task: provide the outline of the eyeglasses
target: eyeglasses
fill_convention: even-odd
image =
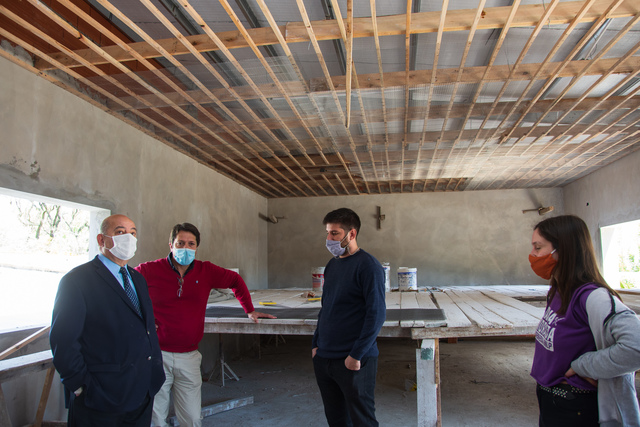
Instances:
[[[180,277],[178,278],[179,288],[177,292],[177,296],[180,298],[182,294],[183,290],[182,288],[183,286],[184,281],[182,277]]]

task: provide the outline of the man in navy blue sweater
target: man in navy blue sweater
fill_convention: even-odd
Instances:
[[[385,300],[384,271],[381,265],[374,257],[358,247],[356,240],[361,224],[358,215],[350,209],[342,208],[328,213],[323,220],[327,233],[326,247],[334,256],[325,267],[322,307],[319,313],[317,326],[312,343],[312,355],[315,374],[323,401],[326,418],[330,426],[378,426],[375,414],[374,394],[378,356],[376,338],[385,320],[386,312]]]

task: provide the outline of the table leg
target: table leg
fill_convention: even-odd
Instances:
[[[416,350],[417,401],[418,427],[441,427],[440,394],[439,351],[439,343],[437,339],[423,339],[420,348]]]

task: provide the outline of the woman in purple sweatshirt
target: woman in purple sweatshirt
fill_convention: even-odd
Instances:
[[[537,275],[550,282],[546,311],[537,328],[534,358],[531,375],[537,382],[537,394],[540,412],[539,426],[640,426],[640,414],[634,386],[634,372],[640,368],[640,322],[634,313],[622,304],[616,292],[608,286],[598,269],[595,254],[587,226],[579,217],[564,215],[543,220],[534,229],[532,243],[533,248],[529,257],[532,269]]]

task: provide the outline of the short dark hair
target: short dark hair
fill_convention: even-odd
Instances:
[[[179,232],[184,231],[191,233],[196,237],[196,242],[198,247],[200,244],[200,233],[196,226],[190,223],[186,223],[176,224],[173,228],[170,235],[170,244],[173,244],[174,241]]]
[[[559,313],[565,314],[574,291],[586,283],[594,283],[601,287],[605,288],[612,294],[618,296],[617,292],[610,288],[601,274],[598,267],[595,252],[587,225],[581,218],[573,215],[562,215],[543,220],[534,227],[544,239],[550,242],[558,255],[558,263],[554,269],[550,283],[549,298],[553,297],[556,293],[560,295],[561,305]]]
[[[359,217],[353,210],[346,208],[340,208],[326,214],[323,220],[323,225],[330,224],[328,223],[338,224],[347,232],[352,229],[356,229],[356,235],[359,235],[359,231],[361,226],[361,222]]]

